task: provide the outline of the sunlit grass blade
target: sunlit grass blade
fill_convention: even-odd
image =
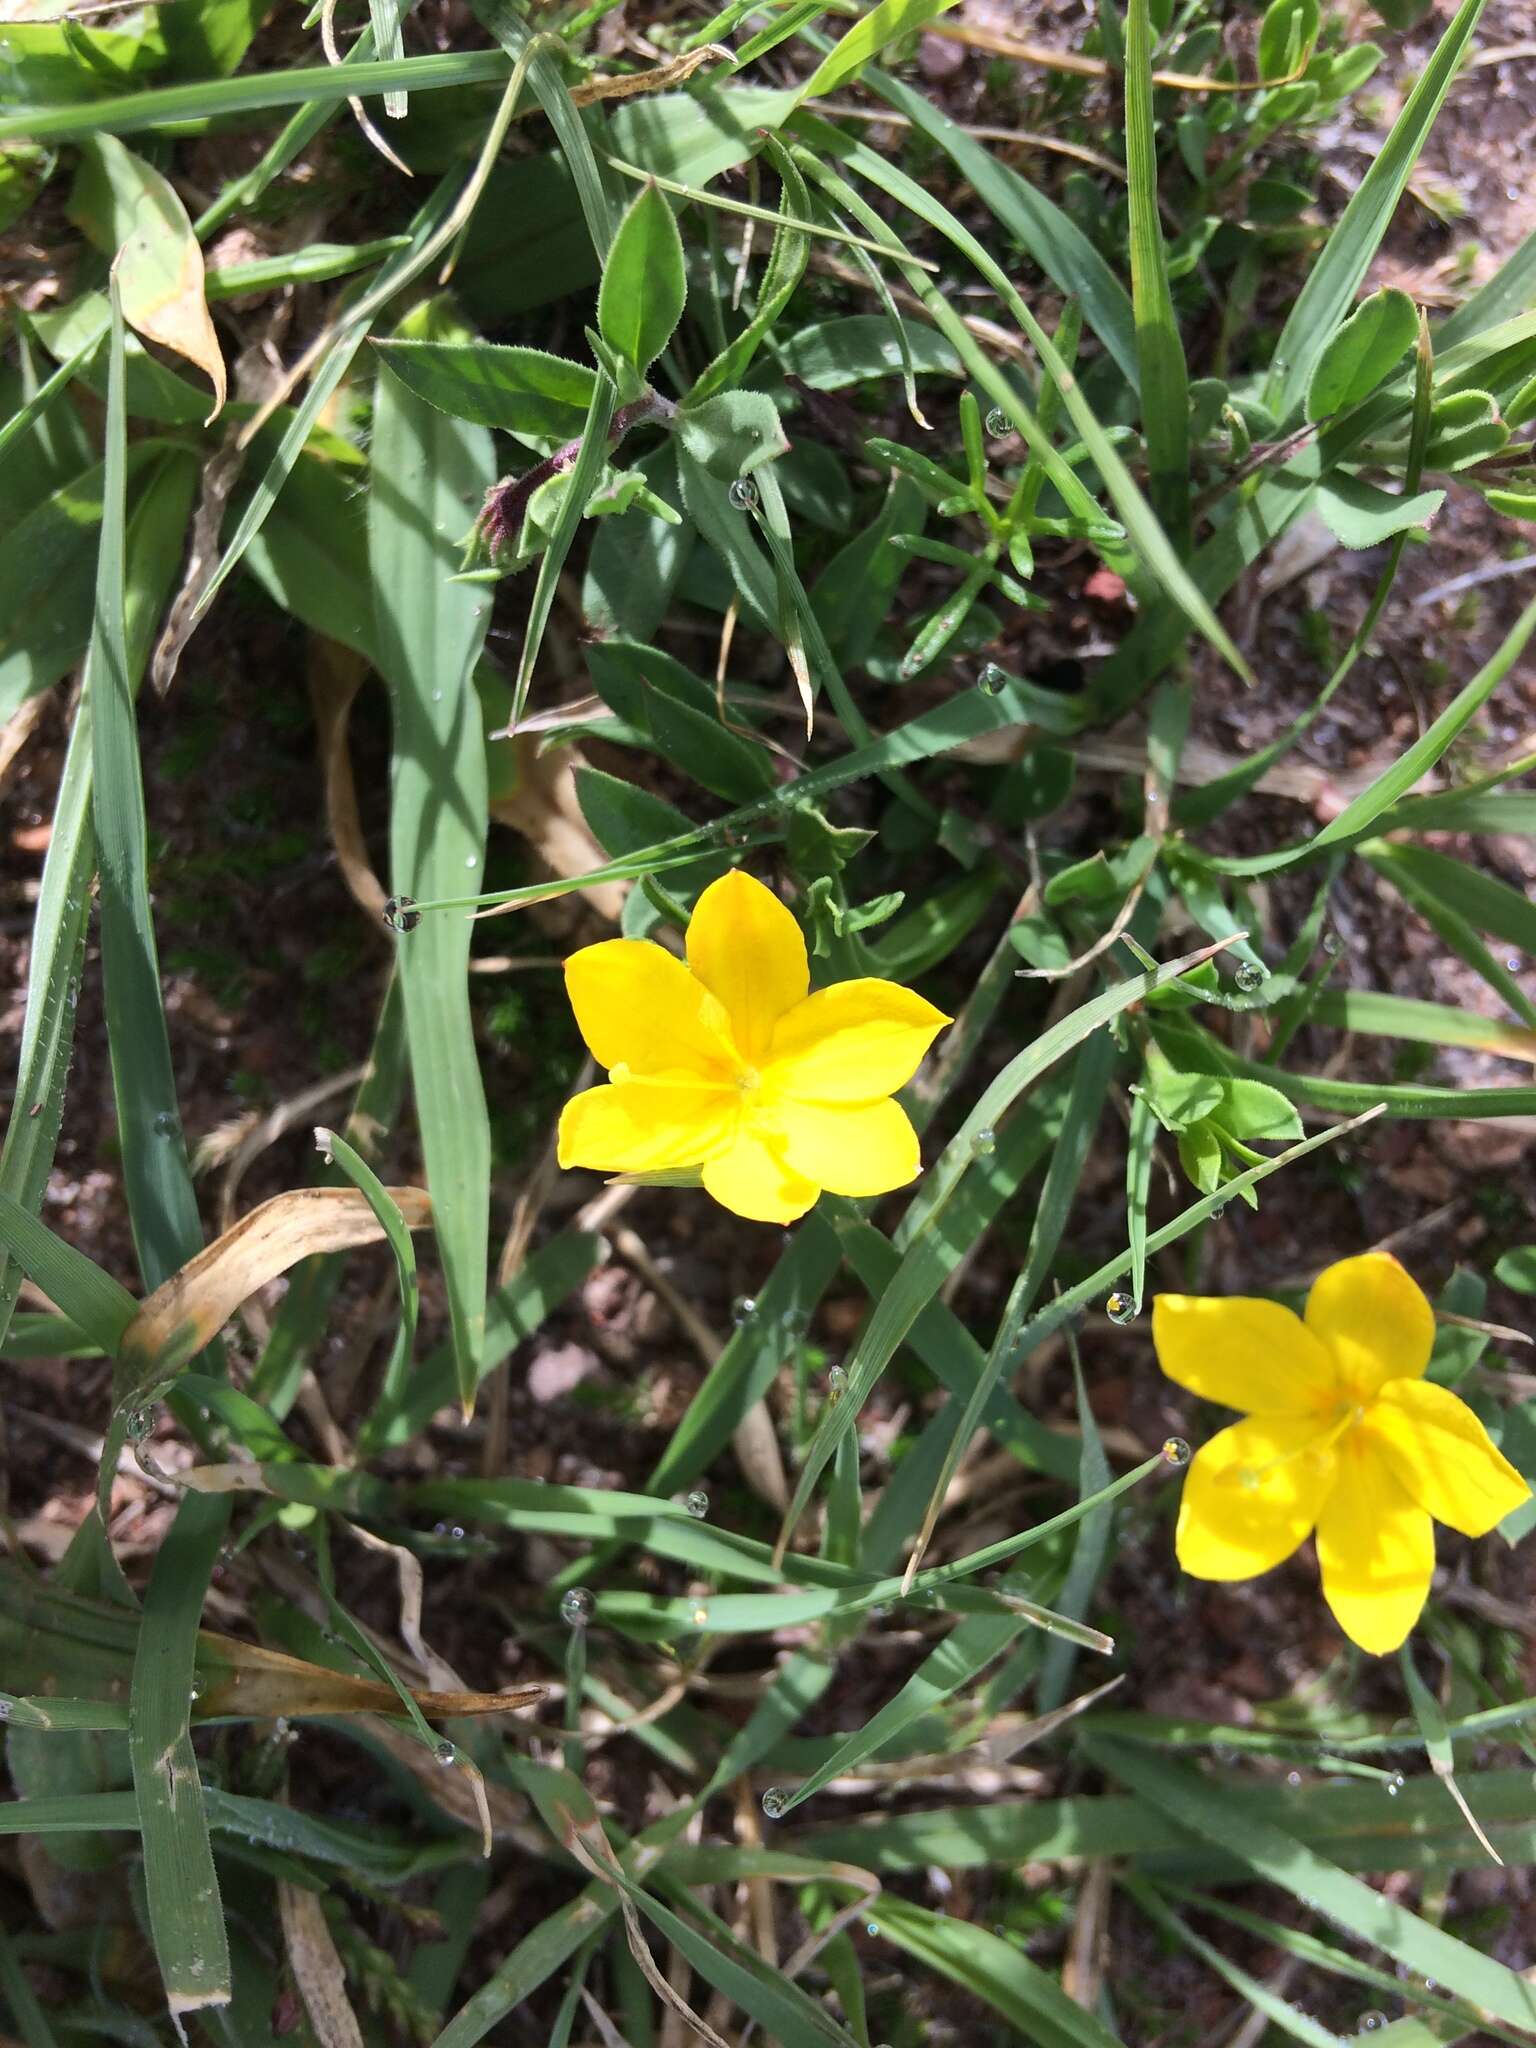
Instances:
[[[369,556],[375,583],[377,636],[395,720],[391,785],[391,868],[396,892],[420,898],[460,893],[482,870],[488,812],[485,748],[472,674],[488,624],[488,600],[474,585],[453,584],[466,508],[479,502],[494,473],[489,433],[433,410],[393,378],[384,378],[377,394],[369,509]],[[402,940],[399,961],[414,1094],[451,1314],[459,1396],[466,1413],[473,1407],[484,1335],[489,1219],[490,1133],[467,988],[470,924],[464,917],[428,917]]]
[[[1119,2039],[1096,2016],[1068,1996],[1057,1981],[1024,1953],[1018,1941],[957,1916],[936,1913],[894,1895],[881,1898],[875,1913],[876,1925],[884,1937],[993,2007],[1016,2032],[1016,2039],[1043,2044],[1041,2048],[1119,2048]]]

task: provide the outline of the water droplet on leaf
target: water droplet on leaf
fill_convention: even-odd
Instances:
[[[167,1109],[157,1112],[153,1119],[152,1128],[156,1135],[169,1138],[175,1135],[178,1128],[178,1120],[175,1112]]]
[[[1333,926],[1324,930],[1322,938],[1322,949],[1329,958],[1334,959],[1340,957],[1344,950],[1344,941],[1340,933]]]
[[[1301,1772],[1293,1769],[1287,1773],[1286,1778],[1287,1787],[1293,1790],[1301,1788],[1303,1781]]]
[[[1373,2009],[1361,2015],[1358,2031],[1362,2034],[1377,2032],[1385,2028],[1388,2023],[1385,2013]]]
[[[439,1765],[446,1768],[456,1765],[458,1761],[458,1752],[452,1741],[442,1740],[435,1745],[434,1755]]]
[[[1397,1797],[1404,1787],[1406,1782],[1405,1776],[1401,1772],[1393,1774],[1386,1784],[1385,1789],[1389,1797]]]
[[[835,1403],[841,1399],[847,1389],[848,1383],[846,1369],[840,1365],[834,1365],[829,1368],[827,1376],[828,1402]]]
[[[1170,1436],[1162,1443],[1161,1454],[1166,1463],[1176,1468],[1183,1468],[1190,1462],[1191,1450],[1187,1441],[1179,1437]]]
[[[1132,1322],[1137,1314],[1137,1304],[1131,1295],[1115,1290],[1105,1300],[1105,1311],[1109,1319],[1117,1325],[1124,1326]]]
[[[994,437],[1004,436],[1012,430],[1010,418],[1001,407],[994,407],[987,413],[985,423],[988,434]]]
[[[709,1619],[708,1607],[699,1603],[692,1611],[691,1619],[693,1627],[702,1629],[708,1625]]]
[[[994,695],[1001,691],[1008,680],[1007,673],[997,663],[987,663],[982,669],[978,677],[978,687],[985,694]]]
[[[990,1127],[984,1127],[975,1133],[972,1143],[972,1154],[977,1157],[989,1157],[995,1152],[997,1140],[995,1131]]]
[[[414,908],[414,899],[406,894],[388,899],[383,910],[383,919],[390,929],[401,934],[412,932],[421,922],[421,914]]]
[[[1267,970],[1262,966],[1252,961],[1244,961],[1237,966],[1234,979],[1238,988],[1246,993],[1252,993],[1259,989],[1267,978]]]
[[[739,1328],[749,1321],[755,1313],[757,1305],[755,1299],[749,1296],[736,1297],[732,1307],[732,1322]]]
[[[707,1516],[709,1508],[709,1497],[706,1491],[698,1489],[688,1492],[685,1503],[686,1510],[689,1516],[697,1520],[702,1520]]]
[[[560,1605],[561,1619],[572,1628],[585,1627],[594,1612],[594,1598],[589,1590],[583,1587],[570,1588],[563,1596]]]
[[[771,1820],[778,1820],[789,1807],[789,1794],[781,1787],[769,1787],[762,1795],[761,1805],[765,1817]]]
[[[750,512],[756,508],[759,502],[759,493],[757,485],[748,477],[740,477],[730,484],[728,492],[729,501],[738,510]]]

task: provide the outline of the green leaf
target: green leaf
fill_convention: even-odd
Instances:
[[[167,347],[196,364],[211,380],[214,401],[210,421],[224,404],[227,377],[220,347],[205,301],[203,254],[177,192],[160,173],[134,155],[113,135],[99,135],[86,145],[71,212],[115,258],[114,271],[125,317],[141,336]]]
[[[676,420],[676,435],[687,456],[714,477],[728,482],[745,476],[787,452],[788,444],[777,407],[766,392],[732,391],[680,408]]]
[[[1536,1244],[1515,1248],[1502,1255],[1494,1266],[1494,1277],[1502,1284],[1522,1294],[1536,1294]]]
[[[827,96],[844,86],[891,41],[921,27],[954,4],[954,0],[880,0],[878,4],[852,26],[800,88],[798,96],[801,100]]]
[[[612,709],[653,746],[658,755],[707,789],[731,802],[748,802],[777,786],[769,756],[758,742],[723,724],[713,690],[671,657],[653,648],[618,641],[594,644],[588,651],[588,666],[595,688]]]
[[[597,374],[585,365],[537,349],[480,342],[408,340],[398,338],[373,342],[385,366],[422,400],[457,418],[535,439],[565,441],[580,434],[593,394]]]
[[[1304,1134],[1301,1121],[1290,1101],[1277,1090],[1264,1084],[1244,1079],[1230,1079],[1221,1083],[1221,1107],[1212,1114],[1225,1134],[1240,1140],[1299,1140]]]
[[[1267,80],[1289,78],[1304,66],[1317,39],[1319,20],[1318,0],[1271,0],[1261,23],[1258,47],[1258,70],[1260,78]]]
[[[1482,10],[1484,0],[1464,1],[1338,222],[1295,301],[1276,346],[1264,396],[1281,417],[1288,417],[1309,389],[1316,364],[1342,324],[1378,250],[1430,130],[1450,89]]]
[[[1319,485],[1316,500],[1317,514],[1347,549],[1369,549],[1410,528],[1426,529],[1441,509],[1446,493],[1441,489],[1406,495],[1391,492],[1341,469]]]
[[[670,205],[657,186],[647,183],[622,218],[606,257],[598,299],[598,327],[604,339],[636,372],[643,373],[666,346],[682,314],[687,294],[682,240]]]
[[[1307,389],[1306,417],[1318,422],[1362,401],[1396,371],[1415,344],[1419,316],[1412,300],[1400,290],[1385,287],[1364,300],[1332,337],[1318,359]],[[1288,0],[1275,0],[1275,5],[1286,5]]]
[[[394,892],[418,898],[464,894],[483,863],[487,817],[485,748],[472,673],[485,636],[490,607],[476,587],[453,583],[466,505],[477,504],[492,476],[491,449],[486,430],[447,419],[392,378],[380,384],[376,401],[368,523],[369,561],[375,596],[377,646],[393,709],[390,856]],[[399,957],[413,1088],[451,1320],[459,1397],[467,1412],[473,1405],[484,1333],[490,1190],[490,1133],[467,989],[471,924],[459,915],[431,915],[400,942]]]

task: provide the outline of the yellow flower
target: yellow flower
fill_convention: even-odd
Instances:
[[[1183,1387],[1246,1415],[1202,1446],[1189,1468],[1176,1529],[1178,1561],[1195,1578],[1243,1580],[1280,1564],[1315,1530],[1324,1596],[1344,1633],[1369,1653],[1386,1654],[1404,1642],[1427,1597],[1434,1565],[1433,1519],[1472,1537],[1486,1534],[1529,1496],[1531,1489],[1493,1444],[1473,1411],[1457,1395],[1423,1378],[1434,1338],[1434,1312],[1418,1285],[1391,1255],[1373,1252],[1334,1263],[1316,1279],[1301,1317],[1266,1299],[1158,1295],[1153,1306],[1153,1338],[1162,1371]]]
[[[921,1166],[917,1134],[892,1093],[909,1081],[935,1035],[951,1020],[920,996],[885,979],[856,979],[810,993],[807,952],[798,922],[771,891],[742,871],[731,871],[702,892],[687,930],[687,965],[654,942],[619,939],[582,948],[566,962],[567,988],[583,1039],[611,1079],[566,1103],[559,1128],[559,1163],[621,1174],[699,1167],[704,1187],[721,1205],[747,1218],[785,1224],[807,1212],[823,1189],[847,1196],[873,1196],[912,1181]]]

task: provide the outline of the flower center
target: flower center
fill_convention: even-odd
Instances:
[[[760,1094],[763,1085],[760,1072],[754,1067],[743,1064],[738,1067],[735,1076],[735,1086],[744,1108],[754,1103]]]

